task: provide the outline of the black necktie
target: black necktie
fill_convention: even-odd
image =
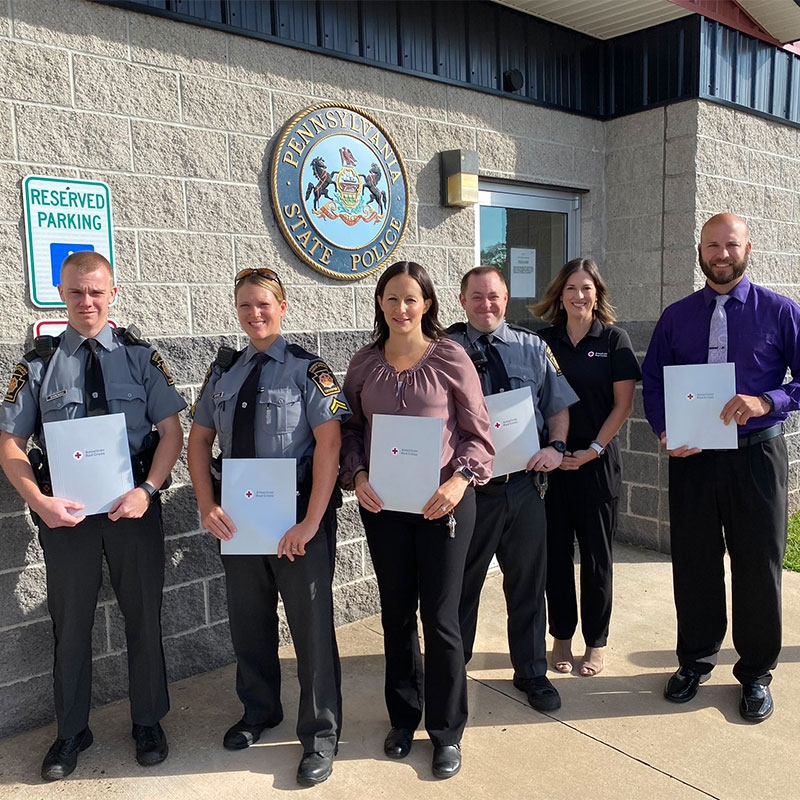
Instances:
[[[258,386],[262,368],[268,358],[267,353],[256,353],[252,359],[253,365],[249,374],[241,386],[237,396],[233,422],[231,458],[256,458],[255,437],[255,427]]]
[[[487,370],[489,381],[489,394],[504,391],[509,391],[511,388],[507,372],[505,366],[499,353],[492,342],[492,334],[485,334],[479,338],[484,346],[484,350],[487,360]]]
[[[108,408],[103,373],[99,358],[96,351],[97,341],[91,338],[84,341],[87,351],[84,381],[84,398],[87,417],[108,414]]]

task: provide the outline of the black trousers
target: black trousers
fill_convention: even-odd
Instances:
[[[386,511],[373,514],[359,507],[379,587],[386,667],[385,680],[385,699],[392,727],[416,729],[422,720],[423,705],[425,709],[425,726],[434,746],[452,745],[460,742],[468,717],[466,673],[458,616],[458,609],[466,556],[475,523],[475,492],[469,487],[455,511],[456,526],[455,537],[450,538],[446,520],[425,520],[420,514]],[[420,648],[417,621],[418,604],[425,643],[424,670]]]
[[[523,679],[545,675],[547,670],[545,637],[546,617],[544,597],[547,553],[546,526],[544,503],[534,483],[532,473],[515,476],[503,486],[479,487],[476,491],[477,521],[467,557],[459,613],[465,660],[468,664],[472,656],[476,633],[480,596],[490,562],[495,553],[503,574],[503,586],[508,614],[507,628],[510,655],[515,675]]]
[[[44,553],[47,575],[48,607],[52,619],[55,640],[54,663],[54,697],[59,739],[74,736],[87,727],[91,700],[92,662],[92,631],[98,594],[102,581],[102,562],[105,555],[112,585],[125,621],[128,662],[131,717],[134,724],[154,725],[170,710],[161,633],[161,610],[165,559],[160,500],[156,499],[141,519],[122,519],[112,523],[105,514],[92,515],[73,528],[49,528],[41,522],[39,537]]]
[[[730,451],[710,450],[685,458],[669,459],[669,494],[673,579],[678,628],[677,654],[680,664],[708,673],[713,668],[727,628],[724,563],[723,558],[726,548],[730,557],[732,583],[733,643],[739,656],[732,673],[741,683],[754,682],[769,683],[781,649],[781,582],[787,530],[787,488],[788,460],[785,439],[780,436],[752,446]]]
[[[618,516],[618,499],[621,483],[621,457],[617,440],[612,440],[601,458],[587,462],[576,471],[557,470],[550,475],[546,503],[548,539],[547,599],[550,634],[556,639],[572,639],[577,628],[578,616],[574,569],[574,542],[577,537],[580,555],[580,617],[582,634],[587,647],[604,647],[607,643],[612,608],[613,588],[613,559],[612,544],[616,532]]]
[[[272,555],[222,555],[226,578],[231,637],[237,660],[236,691],[244,707],[244,719],[250,723],[274,722],[282,718],[279,648],[278,595],[282,598],[287,620],[295,648],[300,695],[296,732],[305,752],[333,750],[337,744],[341,726],[341,695],[340,664],[334,629],[330,537],[336,533],[330,530],[332,511],[328,511],[316,535],[306,546],[306,554],[292,561]]]

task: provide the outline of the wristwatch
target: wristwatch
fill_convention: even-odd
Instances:
[[[143,488],[147,493],[149,497],[150,503],[159,494],[159,490],[151,484],[145,481],[146,482],[141,483],[138,488]]]
[[[769,413],[774,411],[774,400],[769,394],[765,393],[760,395],[760,399],[767,403],[769,407]]]
[[[601,456],[605,453],[605,448],[596,441],[590,442],[590,448],[594,450],[597,454],[599,458]]]
[[[559,453],[563,455],[566,451],[567,447],[565,442],[561,440],[551,440],[547,446],[551,447]]]
[[[462,466],[456,470],[454,474],[459,474],[466,478],[468,484],[472,484],[475,476],[473,472],[466,466]]]

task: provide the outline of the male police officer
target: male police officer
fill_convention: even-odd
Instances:
[[[159,722],[169,709],[160,620],[164,567],[163,535],[158,490],[167,479],[183,445],[178,414],[185,406],[159,353],[129,332],[115,331],[108,325],[108,308],[117,293],[109,262],[99,253],[84,251],[70,255],[62,265],[59,293],[67,307],[69,326],[59,339],[37,338],[37,347],[15,367],[0,413],[0,462],[9,480],[39,519],[39,539],[43,549],[47,573],[48,603],[55,636],[54,693],[58,737],[43,760],[42,776],[46,781],[63,779],[75,769],[78,753],[93,744],[88,722],[91,693],[91,634],[105,553],[110,576],[126,624],[131,712],[137,759],[143,767],[165,760],[169,748]],[[80,515],[81,503],[47,495],[49,478],[42,476],[42,450],[25,451],[29,437],[34,436],[46,451],[41,424],[105,413],[124,413],[137,486],[116,499],[108,514]]]
[[[495,553],[504,575],[504,591],[507,605],[509,650],[514,670],[514,686],[525,693],[531,706],[543,712],[561,707],[560,695],[548,679],[545,642],[546,528],[542,475],[559,467],[564,453],[569,420],[568,407],[578,400],[546,344],[532,332],[504,322],[509,293],[501,273],[492,266],[480,266],[469,271],[461,281],[460,301],[469,321],[451,326],[447,333],[463,345],[478,367],[485,395],[530,386],[540,439],[545,444],[520,472],[492,477],[488,484],[476,488],[477,520],[467,557],[460,609],[460,622],[466,662],[471,658],[475,638],[480,594],[489,564]]]

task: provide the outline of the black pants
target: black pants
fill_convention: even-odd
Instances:
[[[669,459],[670,488],[669,493],[673,578],[678,628],[677,654],[680,664],[708,673],[713,667],[727,629],[726,605],[723,556],[727,547],[730,558],[732,582],[733,644],[739,656],[732,673],[741,682],[769,683],[781,649],[781,594],[782,562],[786,547],[788,458],[785,440],[782,436],[739,450],[725,451],[708,450],[686,458]]]
[[[503,573],[503,583],[508,619],[507,625],[510,656],[516,677],[527,678],[545,675],[547,667],[545,633],[546,617],[544,600],[547,550],[544,503],[534,483],[532,473],[515,476],[503,486],[479,487],[476,491],[477,521],[467,557],[459,615],[466,663],[471,659],[476,633],[480,596],[490,562],[495,554]]]
[[[272,555],[222,555],[226,578],[231,637],[237,660],[236,689],[244,708],[244,719],[250,723],[274,722],[282,717],[280,664],[278,655],[279,629],[277,610],[279,592],[282,599],[296,654],[300,697],[296,732],[305,752],[333,750],[337,745],[341,724],[340,664],[334,629],[331,586],[332,574],[329,526],[333,512],[328,512],[316,536],[305,546],[306,554],[292,561]]]
[[[48,607],[53,623],[55,641],[54,664],[54,696],[59,738],[77,735],[87,726],[91,699],[92,663],[92,631],[98,594],[102,581],[102,562],[104,555],[108,564],[110,579],[125,621],[128,662],[131,717],[134,724],[154,725],[170,710],[161,633],[161,609],[164,578],[164,549],[160,500],[155,500],[141,519],[122,519],[112,523],[105,514],[92,515],[73,528],[49,528],[41,522],[39,538],[44,552],[47,575]]]
[[[452,745],[460,742],[468,718],[466,672],[458,618],[458,609],[466,556],[475,523],[475,492],[469,487],[454,513],[457,524],[454,538],[450,538],[446,519],[427,521],[419,514],[385,511],[374,514],[360,508],[380,593],[386,667],[385,698],[391,725],[414,730],[420,723],[425,705],[425,728],[435,746]],[[425,645],[425,661],[423,670],[417,623],[417,605],[419,605]]]
[[[581,630],[587,647],[606,647],[612,610],[613,586],[613,559],[612,544],[616,532],[618,516],[618,498],[621,482],[621,458],[617,441],[613,440],[608,446],[604,455],[583,465],[576,471],[557,470],[551,474],[546,501],[548,540],[547,599],[550,633],[556,639],[572,639],[578,625],[578,607],[576,595],[574,569],[574,542],[577,537],[580,554],[580,608]]]

